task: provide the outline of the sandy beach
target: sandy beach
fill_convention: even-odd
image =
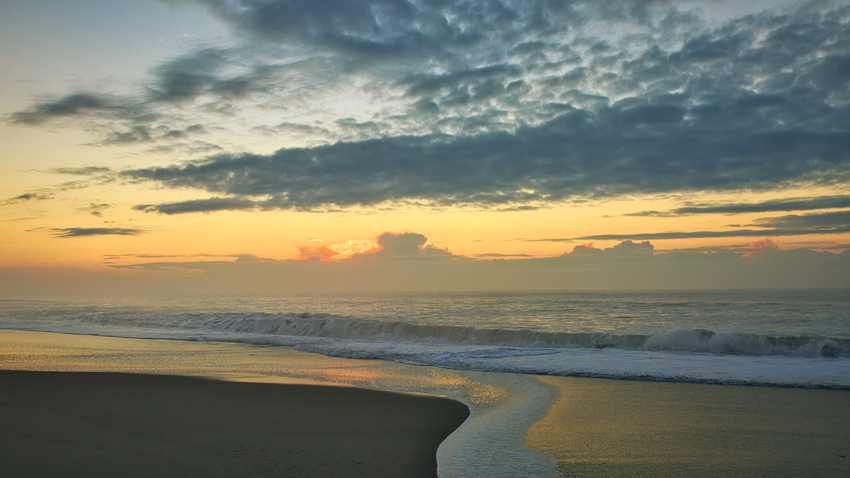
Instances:
[[[441,398],[341,387],[226,382],[189,377],[110,373],[0,371],[0,474],[6,477],[76,476],[179,476],[236,477],[240,476],[343,477],[363,476],[436,477],[436,451],[441,441],[465,420],[469,410],[458,402]]]
[[[299,352],[287,348],[204,342],[132,339],[5,330],[0,330],[0,476],[323,476],[437,476],[437,446],[467,418],[470,410],[462,403],[440,397],[379,391],[340,385],[362,384],[371,388],[439,382],[448,390],[463,386],[480,412],[462,430],[480,430],[481,421],[494,412],[491,404],[511,397],[491,380],[511,374],[465,374],[455,371],[377,361],[343,359]],[[561,476],[850,477],[850,391],[651,382],[565,377],[527,376],[531,381],[555,388],[555,400],[527,432],[513,421],[500,434],[519,433],[527,447],[545,455]],[[488,440],[483,449],[467,442],[452,445],[479,470],[509,451]]]

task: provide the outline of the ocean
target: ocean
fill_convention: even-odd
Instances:
[[[130,338],[240,344],[240,368],[230,364],[229,372],[257,373],[394,390],[446,395],[469,404],[473,416],[442,446],[438,458],[441,476],[556,476],[551,460],[522,446],[522,436],[531,425],[542,418],[557,396],[557,390],[533,376],[546,375],[695,383],[850,390],[850,289],[804,289],[792,290],[588,291],[377,293],[258,296],[172,296],[106,295],[47,297],[7,297],[0,300],[0,328]],[[251,354],[294,357],[312,366],[274,368],[265,357],[262,368],[251,365]],[[358,368],[351,359],[377,360],[384,364],[365,373],[328,373],[339,368]],[[165,372],[197,371],[188,359],[181,370],[181,359],[172,357]],[[480,466],[482,453],[495,457],[488,466]]]

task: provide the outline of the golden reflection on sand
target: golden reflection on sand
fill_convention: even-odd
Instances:
[[[471,379],[468,375],[454,370],[413,366],[383,361],[339,358],[297,351],[289,347],[263,346],[219,342],[137,339],[10,330],[0,330],[0,368],[9,370],[115,372],[196,375],[235,381],[320,384],[403,390],[439,389],[444,393],[458,391],[474,406],[481,408],[497,405],[510,395],[504,388]]]
[[[845,458],[850,450],[850,392],[840,391],[629,381],[560,377],[537,377],[542,381],[559,387],[562,393],[545,418],[528,429],[525,442],[528,447],[551,455],[558,461],[560,472],[570,476],[850,476],[850,459]]]

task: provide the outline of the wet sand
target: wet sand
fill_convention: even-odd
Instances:
[[[538,377],[543,381],[560,387],[561,395],[546,417],[531,428],[525,439],[530,448],[550,454],[557,460],[559,470],[564,476],[593,477],[840,477],[850,477],[850,391],[798,389],[679,383],[640,382],[589,378]]]
[[[5,477],[82,476],[112,476],[135,477],[163,476],[248,477],[276,476],[299,477],[436,477],[436,453],[438,445],[468,417],[468,407],[450,399],[343,387],[229,382],[181,376],[111,373],[0,371],[0,475]]]

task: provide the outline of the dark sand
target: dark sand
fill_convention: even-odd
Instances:
[[[445,398],[394,393],[353,388],[230,382],[188,377],[110,373],[0,371],[0,477],[94,476],[141,477],[197,476],[210,477],[270,476],[305,477],[435,477],[437,446],[469,416],[467,406]]]

